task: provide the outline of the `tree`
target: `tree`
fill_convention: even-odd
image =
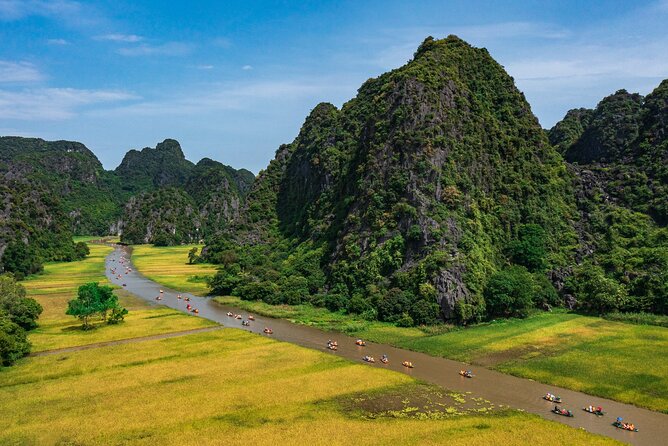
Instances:
[[[36,320],[43,311],[42,307],[36,300],[26,297],[26,291],[24,287],[16,281],[11,274],[4,274],[0,276],[0,310],[3,310],[10,319],[21,327],[26,330],[31,330],[37,326]]]
[[[18,279],[22,279],[24,276],[38,272],[42,270],[42,266],[36,254],[25,244],[19,241],[8,244],[2,257],[3,266],[5,271],[11,272],[15,273]]]
[[[113,289],[108,286],[101,286],[95,282],[79,286],[77,298],[68,302],[68,307],[66,314],[74,316],[80,319],[83,323],[82,329],[87,330],[91,328],[90,319],[96,315],[100,316],[102,320],[107,321],[107,315],[110,310],[114,319],[109,323],[117,323],[122,320],[127,311],[119,305],[117,296],[113,293]]]
[[[627,300],[627,292],[624,286],[620,284],[613,279],[606,276],[602,268],[596,265],[586,263],[579,267],[575,272],[570,284],[574,289],[581,308],[601,314],[622,308]]]
[[[425,300],[419,300],[412,304],[409,310],[409,314],[416,325],[425,325],[436,324],[440,317],[440,307],[436,302],[432,302]]]
[[[281,299],[283,303],[294,305],[300,304],[308,299],[309,293],[309,287],[308,280],[304,277],[300,275],[290,275],[281,279],[279,285],[282,295]]]
[[[194,247],[188,251],[188,263],[190,264],[194,264],[198,259],[197,255],[198,251],[198,247]]]
[[[90,254],[90,250],[88,246],[85,242],[79,242],[75,244],[74,251],[74,260],[80,260],[84,259]]]
[[[532,305],[532,298],[534,285],[532,276],[524,266],[511,266],[498,272],[491,277],[485,290],[486,308],[487,306],[489,316],[515,317],[526,317],[529,309]]]
[[[516,264],[525,266],[529,271],[540,271],[546,268],[546,236],[545,231],[541,226],[534,224],[523,225],[519,228],[517,240],[512,241],[508,246],[507,251],[510,258]]]
[[[0,365],[5,366],[12,365],[15,361],[29,353],[30,347],[25,330],[17,324],[13,322],[4,310],[0,310]]]

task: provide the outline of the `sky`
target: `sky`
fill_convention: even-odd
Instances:
[[[176,138],[191,161],[207,156],[237,168],[244,167],[256,173],[267,165],[280,144],[292,142],[309,111],[322,101],[339,106],[355,96],[362,82],[406,63],[426,36],[442,38],[454,33],[477,47],[484,47],[512,75],[545,129],[551,127],[571,108],[594,107],[600,99],[621,89],[647,94],[668,76],[668,0],[636,1],[537,0],[511,1],[358,1],[96,0],[0,0],[0,134],[81,141],[94,151],[107,169],[115,169],[128,149],[150,147],[167,138]]]

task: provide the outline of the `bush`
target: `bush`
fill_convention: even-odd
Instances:
[[[370,305],[360,294],[356,294],[348,301],[346,309],[348,313],[353,314],[361,314],[371,309]]]
[[[11,366],[15,361],[28,354],[30,350],[30,343],[28,342],[25,330],[17,324],[13,322],[7,313],[0,309],[0,365],[5,366]]]
[[[627,299],[627,293],[625,288],[613,279],[606,276],[602,268],[598,266],[589,263],[582,265],[574,271],[574,275],[569,282],[569,286],[574,290],[581,309],[599,314],[603,314],[609,312],[620,309],[624,306]]]
[[[533,303],[532,299],[534,286],[533,277],[524,266],[511,266],[493,275],[490,279],[485,290],[485,296],[488,313],[490,317],[500,316],[505,317],[526,317]]]
[[[480,322],[485,314],[486,308],[484,301],[480,302],[478,305],[464,301],[466,300],[459,300],[455,302],[454,311],[454,318],[458,325],[465,325],[471,322]]]
[[[400,327],[413,327],[415,324],[413,320],[409,314],[405,313],[403,313],[398,319],[395,324]]]
[[[79,242],[75,244],[74,251],[74,256],[73,260],[80,260],[84,259],[90,254],[90,250],[88,246],[85,242]]]
[[[11,274],[5,274],[0,276],[0,311],[4,311],[11,321],[17,324],[25,330],[31,330],[37,326],[36,320],[43,311],[42,307],[36,300],[26,297],[26,291],[24,287],[16,281]]]
[[[232,294],[234,290],[241,282],[241,278],[239,275],[240,269],[238,265],[226,265],[219,269],[218,271],[214,276],[207,280],[207,284],[212,294],[217,295],[228,295]]]
[[[300,275],[292,275],[287,277],[283,277],[280,282],[279,287],[281,291],[281,302],[292,305],[298,305],[308,300],[309,292],[309,284],[307,279]]]
[[[546,305],[553,306],[559,306],[563,305],[563,301],[550,281],[545,275],[541,273],[534,274],[534,302],[536,306],[543,307]]]
[[[336,293],[331,293],[333,294],[328,294],[325,298],[324,303],[326,308],[331,311],[334,312],[338,311],[346,307],[347,301],[346,297],[344,295]]]
[[[534,224],[529,224],[520,226],[517,240],[512,241],[508,246],[507,251],[510,258],[514,263],[524,266],[531,271],[541,271],[545,269],[546,265],[546,235],[544,230],[541,226]]]
[[[399,288],[391,288],[377,304],[378,316],[380,320],[390,322],[397,322],[408,310],[414,297],[410,292],[400,290]]]
[[[429,302],[425,300],[418,300],[417,302],[413,303],[408,313],[416,325],[429,325],[437,323],[440,318],[440,306],[434,302]]]

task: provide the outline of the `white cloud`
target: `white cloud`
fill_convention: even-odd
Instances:
[[[243,67],[242,65],[242,70],[248,71],[253,69],[253,66],[249,65],[244,65]]]
[[[334,96],[355,91],[355,85],[348,85],[340,79],[326,79],[322,78],[316,81],[308,80],[267,81],[249,82],[237,82],[221,84],[211,84],[202,89],[178,92],[173,93],[170,97],[159,98],[155,100],[107,109],[97,110],[95,114],[103,116],[126,116],[130,115],[153,116],[163,115],[180,116],[216,112],[227,110],[256,110],[271,103],[284,105],[292,101],[307,100],[314,105],[323,100],[330,100]]]
[[[47,44],[52,45],[68,45],[69,43],[67,40],[60,38],[56,39],[48,39],[46,40]]]
[[[116,102],[138,99],[135,95],[123,91],[107,90],[87,90],[68,88],[44,88],[40,89],[29,89],[18,91],[0,90],[0,119],[31,120],[61,120],[70,118],[76,115],[79,108],[97,104]]]
[[[120,55],[133,57],[140,56],[156,55],[177,56],[182,56],[188,54],[191,50],[191,46],[181,42],[168,42],[163,44],[157,45],[142,44],[134,47],[128,47],[122,48],[117,51]]]
[[[14,21],[23,19],[32,16],[39,16],[57,20],[66,25],[73,28],[89,28],[92,26],[97,26],[104,21],[92,5],[70,0],[0,0],[0,21]]]
[[[112,33],[110,34],[100,35],[95,37],[96,40],[103,40],[116,42],[131,43],[136,43],[142,41],[143,37],[138,35],[132,34],[126,34]]]
[[[196,68],[202,70],[210,70],[214,68],[214,66],[212,65],[202,64],[204,65],[197,65]]]
[[[26,62],[20,62],[0,61],[0,83],[22,83],[41,81],[44,77],[33,64]]]

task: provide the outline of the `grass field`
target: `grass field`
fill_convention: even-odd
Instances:
[[[155,247],[151,245],[138,245],[133,247],[132,260],[136,268],[144,275],[170,288],[203,296],[209,292],[205,281],[206,277],[215,274],[216,266],[208,264],[197,264],[191,265],[187,264],[188,252],[194,247],[201,249],[202,245],[189,245],[166,247]]]
[[[21,283],[27,288],[29,296],[39,301],[44,310],[38,321],[40,327],[30,332],[29,339],[33,345],[32,352],[142,336],[146,336],[176,331],[180,331],[209,326],[211,322],[163,307],[152,306],[120,289],[116,291],[122,304],[130,310],[123,324],[111,326],[99,323],[94,331],[83,331],[79,329],[81,323],[73,317],[65,315],[68,301],[74,298],[80,285],[90,282],[109,284],[105,276],[105,258],[113,249],[104,245],[89,244],[90,254],[85,260],[74,262],[62,262],[46,264],[43,273],[29,277]]]
[[[364,417],[364,410],[351,410],[359,395],[374,392],[376,401],[385,389],[408,394],[416,384],[406,375],[368,367],[329,355],[233,329],[224,330],[20,360],[17,366],[0,370],[0,407],[4,408],[0,422],[0,444],[33,445],[107,445],[308,444],[429,444],[472,445],[537,443],[549,438],[549,444],[575,445],[618,444],[613,441],[520,412],[503,411],[482,415],[456,415],[440,419],[382,416],[371,419]]]
[[[295,322],[343,332],[375,342],[385,343],[429,354],[463,361],[492,368],[512,374],[668,413],[668,329],[663,327],[629,324],[564,312],[538,313],[526,319],[501,320],[464,329],[455,329],[445,326],[426,332],[418,328],[401,328],[388,324],[358,320],[345,315],[306,305],[296,306],[273,306],[260,302],[247,302],[234,297],[222,297],[215,300],[262,315],[285,318]]]

